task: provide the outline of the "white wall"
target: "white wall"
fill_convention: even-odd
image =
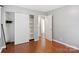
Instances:
[[[6,25],[5,20],[6,22],[5,10],[3,6],[1,9],[1,24],[3,24],[4,31],[5,35],[5,40],[9,39],[7,37],[7,32]],[[2,33],[1,36],[2,34],[1,38],[2,36],[2,40],[4,40],[4,37]],[[3,45],[4,45],[4,44],[3,43]]]
[[[53,16],[53,35],[55,36],[53,36],[55,40],[56,40],[69,44],[73,46],[75,46],[79,48],[79,6],[65,6],[67,7],[60,8],[53,11],[51,11],[51,13]]]
[[[23,43],[28,42],[30,38],[29,33],[29,15],[20,13],[15,13],[15,44],[19,44]]]
[[[0,7],[0,53],[2,49],[5,45],[4,40],[4,38],[2,32],[1,25],[2,21],[1,23],[2,19],[2,7]]]

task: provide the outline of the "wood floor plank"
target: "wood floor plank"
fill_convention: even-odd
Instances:
[[[7,45],[7,49],[3,49],[2,53],[76,53],[74,52],[78,53],[79,51],[75,49],[71,48],[61,44],[54,41],[50,41],[46,39],[46,47],[44,48],[41,47],[41,42],[42,38],[39,38],[39,41],[34,42],[36,41],[32,41],[25,43],[16,45],[10,44]]]

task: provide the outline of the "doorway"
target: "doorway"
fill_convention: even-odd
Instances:
[[[41,40],[41,47],[44,48],[45,48],[46,43],[45,38],[45,17],[43,16],[41,16],[40,23],[40,34],[42,39]]]
[[[15,34],[14,29],[15,28],[14,25],[15,27],[14,23],[15,17],[15,13],[13,12],[6,12],[5,14],[5,18],[6,22],[5,20],[6,31],[7,35],[6,33],[7,36],[6,41],[6,45],[9,44],[13,44],[13,46],[15,41],[14,38],[15,40],[14,32]]]
[[[45,18],[43,17],[41,17],[41,28],[40,28],[42,36],[43,35],[45,35]]]

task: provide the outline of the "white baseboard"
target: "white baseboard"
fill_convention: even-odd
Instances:
[[[64,43],[60,41],[54,39],[53,41],[57,42],[64,45],[74,49],[79,50],[79,48],[68,44],[66,43]]]
[[[17,43],[17,42],[14,43],[15,45],[22,44],[30,41],[28,40],[24,41],[26,42],[21,42]]]
[[[6,48],[6,46],[4,46],[0,48],[0,54],[2,52],[3,48]]]
[[[48,39],[46,40],[52,41],[52,39],[45,38]]]

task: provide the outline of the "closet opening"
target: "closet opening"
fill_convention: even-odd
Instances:
[[[30,37],[29,41],[34,41],[34,15],[29,15],[29,25],[30,33]]]
[[[6,34],[6,39],[5,37],[6,41],[6,45],[10,44],[14,45],[15,40],[15,36],[14,33],[15,35],[14,28],[15,28],[14,25],[15,27],[14,23],[15,17],[15,13],[13,12],[6,12],[5,15],[5,21],[6,19],[5,24],[6,32],[5,30]]]

